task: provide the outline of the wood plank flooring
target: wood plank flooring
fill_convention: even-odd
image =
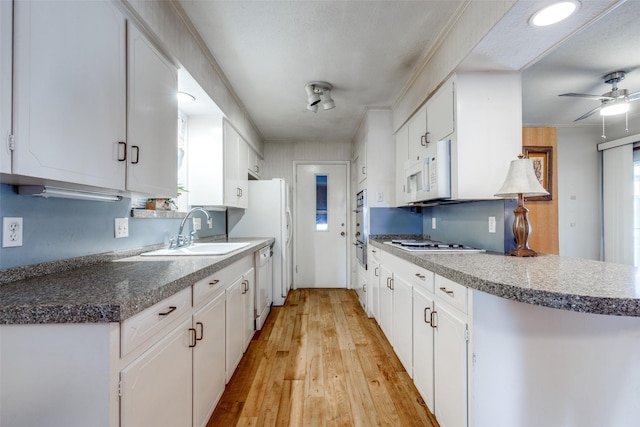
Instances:
[[[302,289],[291,291],[284,307],[274,307],[263,329],[256,334],[206,427],[231,426],[415,426],[439,427],[375,321],[366,317],[358,302],[354,291],[343,289]]]

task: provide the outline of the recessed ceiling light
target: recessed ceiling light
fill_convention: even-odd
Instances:
[[[577,0],[573,1],[564,1],[555,3],[544,8],[534,14],[529,21],[532,26],[546,26],[554,24],[567,18],[573,14],[579,7],[579,3]]]

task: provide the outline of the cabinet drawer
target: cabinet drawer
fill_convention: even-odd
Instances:
[[[142,344],[152,345],[155,340],[151,340],[153,336],[176,319],[180,317],[191,309],[191,288],[185,288],[185,289],[162,301],[127,319],[121,323],[121,358]]]
[[[438,299],[451,305],[466,314],[468,305],[467,301],[468,295],[468,289],[464,286],[438,275],[435,275],[435,294]]]
[[[427,291],[434,294],[434,273],[421,267],[416,266],[412,265],[408,271],[410,275],[412,284],[417,287]]]
[[[208,301],[216,297],[218,294],[223,293],[226,287],[236,277],[230,277],[233,272],[223,269],[197,282],[193,286],[193,306],[195,307],[204,301]]]

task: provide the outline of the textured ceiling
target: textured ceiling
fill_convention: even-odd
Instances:
[[[463,1],[435,1],[201,1],[186,0],[180,2],[196,29],[201,35],[265,140],[352,140],[366,107],[391,107]],[[305,83],[316,80],[326,81],[334,85],[332,93],[337,108],[330,110],[320,110],[315,114],[306,109]]]
[[[433,47],[465,2],[456,0],[433,1],[429,0],[408,1],[394,0],[222,1],[182,0],[180,3],[212,53],[264,139],[268,141],[351,141],[367,107],[392,107]],[[573,125],[573,120],[598,105],[598,101],[557,97],[559,93],[574,92],[602,94],[611,88],[602,82],[602,76],[616,70],[628,71],[627,78],[619,85],[633,93],[640,89],[640,0],[583,0],[579,11],[565,23],[540,30],[527,26],[528,17],[549,0],[519,0],[460,66],[459,70],[523,70],[523,124],[544,126]],[[305,83],[322,79],[333,84],[336,108],[312,113],[306,110]],[[595,126],[602,121],[597,114],[578,124]],[[639,102],[632,104],[631,118],[638,116]]]

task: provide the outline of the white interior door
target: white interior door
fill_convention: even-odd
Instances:
[[[296,168],[296,184],[295,232],[296,267],[294,271],[296,288],[307,288],[346,287],[347,267],[347,164],[298,164]]]

